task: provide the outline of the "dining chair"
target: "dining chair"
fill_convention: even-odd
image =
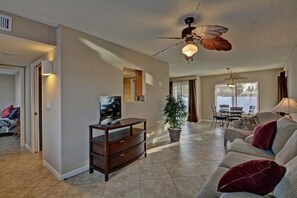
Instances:
[[[230,111],[228,116],[227,119],[227,128],[229,127],[229,123],[235,120],[239,120],[242,116],[243,111],[243,107],[230,107]]]
[[[229,110],[229,105],[227,104],[222,104],[220,105],[219,106],[219,111],[221,114],[225,114],[225,116],[227,112],[228,114]]]
[[[226,121],[228,116],[226,115],[221,115],[217,113],[216,107],[215,105],[211,105],[213,116],[213,118],[211,126],[212,128],[213,124],[215,124],[214,126],[215,128],[218,120],[221,126],[225,125],[224,124],[224,121]]]
[[[256,106],[250,105],[249,109],[248,116],[249,117],[253,116],[256,108]]]

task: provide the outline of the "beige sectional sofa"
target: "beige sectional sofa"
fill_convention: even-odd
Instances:
[[[240,163],[257,159],[268,159],[273,160],[277,163],[286,167],[287,168],[286,173],[282,179],[275,188],[273,192],[273,195],[278,198],[290,198],[297,197],[297,122],[294,121],[288,118],[280,118],[277,122],[277,131],[272,146],[272,150],[265,150],[259,149],[241,139],[236,139],[230,146],[226,155],[214,173],[204,185],[197,196],[199,198],[218,198],[216,197],[225,198],[251,198],[264,197],[252,193],[244,192],[222,193],[217,191],[218,183],[223,174],[227,172],[231,168]]]
[[[225,129],[224,138],[224,143],[225,147],[228,141],[232,142],[236,139],[244,139],[251,135],[252,135],[253,131],[252,130],[244,129],[244,125],[243,127],[242,124],[241,120],[237,120],[233,121],[233,128],[229,128]],[[257,119],[259,123],[259,124],[263,124],[269,122],[275,121],[279,119],[280,117],[280,116],[272,112],[260,112],[256,113],[256,115]],[[242,121],[244,119],[243,117]]]

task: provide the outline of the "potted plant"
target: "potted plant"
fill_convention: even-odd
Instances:
[[[168,132],[169,130],[170,139],[172,142],[179,141],[180,138],[181,128],[184,124],[186,120],[185,119],[187,115],[187,107],[183,99],[181,94],[179,94],[176,98],[169,94],[166,98],[166,103],[163,112],[163,114],[165,118],[165,124],[169,123],[169,125]]]

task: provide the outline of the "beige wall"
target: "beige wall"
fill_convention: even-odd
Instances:
[[[10,105],[15,105],[15,77],[14,75],[0,74],[0,117],[3,110]]]
[[[104,95],[123,95],[123,67],[128,67],[134,69],[141,69],[146,77],[146,97],[145,102],[133,102],[123,103],[123,117],[141,117],[147,119],[148,135],[150,139],[164,134],[164,127],[161,123],[162,109],[165,102],[165,97],[168,93],[169,68],[167,63],[155,59],[84,33],[63,26],[59,26],[57,35],[58,39],[57,46],[61,60],[56,63],[56,71],[54,77],[54,82],[49,81],[52,76],[48,77],[45,87],[47,92],[50,86],[54,87],[58,90],[53,90],[56,103],[52,102],[52,108],[59,105],[59,90],[61,93],[61,129],[58,127],[51,128],[56,124],[54,119],[47,119],[59,114],[57,107],[57,112],[48,111],[44,115],[44,119],[48,123],[44,123],[45,131],[49,136],[50,140],[43,140],[49,141],[48,145],[44,145],[45,159],[54,169],[62,175],[74,170],[88,165],[88,125],[98,123],[99,119],[99,110],[98,108],[99,96]],[[53,141],[60,141],[59,138],[53,138],[61,133],[61,169],[56,165],[52,164],[58,160],[49,158],[54,155],[57,156],[53,158],[59,158],[59,152],[57,147],[54,151],[47,151],[52,145]],[[51,94],[44,92],[44,101],[49,100]]]
[[[259,107],[259,111],[270,111],[277,103],[277,77],[282,70],[283,69],[276,69],[272,70],[268,70],[252,72],[239,73],[249,79],[242,81],[238,82],[259,82],[259,91],[260,95],[259,98],[260,102]],[[225,84],[224,79],[229,75],[217,75],[213,76],[201,76],[201,80],[202,112],[202,119],[212,119],[211,105],[215,104],[215,93],[214,88],[216,84]]]
[[[55,45],[56,39],[56,32],[55,28],[41,23],[24,18],[16,15],[5,12],[0,10],[0,14],[6,15],[7,16],[12,17],[12,32],[5,31],[0,29],[0,33],[22,38],[40,42],[48,44]]]
[[[285,65],[284,70],[288,72],[288,96],[291,97],[293,97],[297,102],[297,88],[296,84],[297,74],[297,47],[295,47],[295,48],[290,55]],[[297,113],[291,113],[291,114],[295,121],[296,119],[297,121]]]

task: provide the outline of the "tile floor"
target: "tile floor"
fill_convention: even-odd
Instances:
[[[33,154],[23,148],[19,148],[18,143],[13,137],[0,137],[0,197],[11,197],[15,198],[22,197],[43,197],[50,198],[67,197],[71,198],[76,197],[102,197],[106,198],[123,197],[130,197],[134,198],[139,197],[171,197],[194,197],[208,178],[216,168],[226,152],[223,143],[223,128],[211,129],[209,121],[197,124],[189,123],[184,127],[180,142],[176,143],[170,143],[168,138],[161,139],[157,142],[149,146],[147,158],[142,158],[120,170],[111,174],[108,182],[104,182],[104,178],[102,174],[96,171],[92,174],[86,172],[64,181],[58,181],[42,164],[41,155],[37,153]]]

